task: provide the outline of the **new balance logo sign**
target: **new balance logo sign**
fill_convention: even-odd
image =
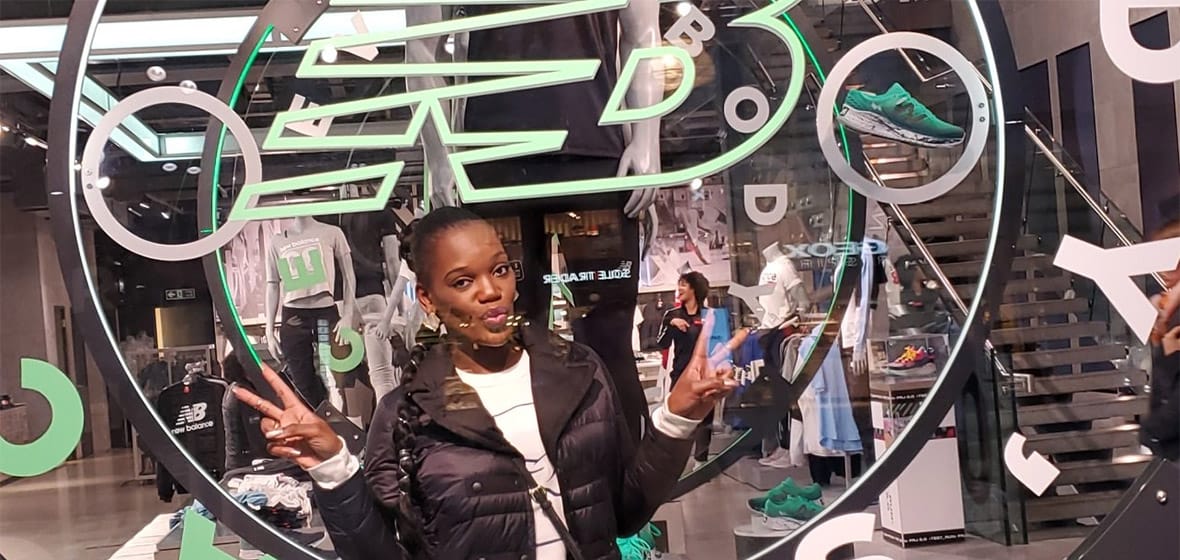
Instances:
[[[191,405],[185,405],[181,407],[175,421],[172,433],[176,434],[195,431],[213,427],[215,421],[211,420],[204,421],[207,416],[208,403],[195,403]]]

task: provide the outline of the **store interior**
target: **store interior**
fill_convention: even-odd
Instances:
[[[1130,188],[1111,142],[1180,167],[1180,89],[1123,78],[1136,119],[1103,117],[1111,64],[1096,26],[1066,47],[1036,36],[1028,22],[1051,12],[1006,2],[803,0],[775,17],[791,41],[749,24],[770,2],[661,2],[644,17],[640,6],[433,37],[390,40],[409,25],[495,14],[488,6],[418,9],[348,1],[280,13],[276,1],[99,2],[88,32],[79,6],[53,0],[0,7],[2,22],[30,44],[0,48],[0,211],[3,296],[0,375],[0,438],[19,445],[34,441],[56,413],[39,394],[20,388],[20,358],[44,359],[68,375],[82,396],[85,424],[77,449],[54,470],[28,479],[0,474],[0,559],[165,560],[198,546],[213,558],[337,558],[306,471],[268,451],[262,414],[233,395],[235,384],[277,401],[261,370],[270,369],[361,458],[384,396],[398,397],[414,348],[452,344],[454,337],[423,305],[409,239],[415,223],[438,205],[461,205],[489,223],[503,245],[516,292],[510,321],[547,326],[558,338],[593,349],[611,378],[629,429],[650,430],[700,336],[716,366],[732,373],[734,389],[702,422],[672,495],[641,532],[616,540],[622,560],[806,558],[807,537],[830,525],[825,558],[1081,558],[1106,533],[1129,539],[1114,522],[1154,473],[1176,468],[1141,438],[1152,401],[1153,350],[1098,283],[1054,264],[1066,236],[1108,249],[1142,243],[1180,212],[1178,189],[1141,188],[1180,176],[1139,163]],[[564,81],[446,102],[446,119],[482,140],[440,140],[430,124],[401,147],[423,109],[407,99],[431,88],[492,83],[505,71],[406,75],[400,65],[587,59],[596,63],[579,84],[572,61]],[[456,173],[450,156],[490,145],[514,147],[489,133],[513,131],[512,142],[553,127],[569,131],[553,151],[477,160]],[[605,125],[608,96],[622,92],[677,105],[625,126]],[[1142,44],[1180,36],[1180,8],[1134,12],[1130,25]],[[688,56],[665,55],[620,88],[621,62],[645,32]],[[1006,464],[1013,433],[1059,475],[1035,490]],[[954,188],[917,202],[865,196],[831,156],[877,193],[914,193],[949,176]],[[149,101],[95,141],[101,117],[137,94]],[[683,176],[700,168],[713,171],[648,189],[614,188],[616,177]],[[946,46],[954,56],[881,42],[897,31]],[[95,32],[75,77],[65,61],[70,45]],[[372,34],[370,45],[323,49],[323,41]],[[56,33],[61,62],[33,39],[38,30]],[[1159,275],[1135,277],[1136,293],[1161,293]],[[208,524],[211,542],[184,543],[186,529]],[[1147,551],[1175,550],[1166,536],[1141,536]],[[197,97],[229,109],[238,128],[198,103]],[[908,126],[887,119],[882,104],[908,114]],[[1098,0],[1078,0],[1079,10],[1097,19]],[[871,514],[868,532],[854,526],[855,513]],[[74,105],[59,87],[81,83]],[[1141,114],[1169,115],[1149,128]],[[60,153],[76,162],[54,173]]]

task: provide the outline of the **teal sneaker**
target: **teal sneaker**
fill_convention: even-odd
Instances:
[[[965,139],[965,132],[963,128],[939,119],[927,107],[917,100],[899,84],[895,83],[885,92],[878,94],[857,90],[849,91],[838,117],[841,123],[859,132],[907,144],[931,148],[946,148],[958,145]]]
[[[799,487],[792,478],[788,477],[778,485],[768,491],[765,495],[753,498],[748,501],[748,504],[751,509],[758,512],[764,511],[765,504],[769,501],[784,501],[791,496],[798,496],[808,500],[819,500],[822,495],[822,489],[819,484],[814,483],[805,487]]]
[[[619,549],[622,560],[651,560],[657,557],[655,550],[655,540],[661,533],[657,527],[653,524],[649,523],[646,527],[631,537],[617,539],[616,543]]]
[[[822,511],[823,507],[810,500],[807,500],[798,496],[790,496],[786,500],[780,501],[770,501],[766,503],[764,511],[768,517],[787,518],[793,519],[799,521],[806,521],[812,519]]]

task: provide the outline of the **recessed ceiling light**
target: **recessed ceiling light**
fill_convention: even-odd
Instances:
[[[4,132],[10,132],[11,130],[11,128],[7,125],[0,125],[0,130],[2,130]]]
[[[191,175],[196,175],[200,173],[201,173],[201,168],[198,166],[194,165],[194,166],[187,167],[186,172]]]
[[[676,11],[678,15],[682,17],[687,15],[691,12],[692,8],[692,4],[689,2],[679,2],[676,7]]]
[[[162,165],[162,169],[166,172],[173,172],[178,169],[178,165],[173,162],[166,162]]]
[[[100,190],[104,190],[109,187],[111,181],[110,177],[106,176],[101,176],[95,183],[96,187]]]
[[[331,64],[335,63],[338,59],[338,53],[335,47],[329,45],[329,46],[324,47],[320,54],[320,58],[324,63]]]
[[[695,190],[699,190],[703,185],[702,179],[698,178],[691,181],[690,185],[690,189]]]
[[[166,219],[170,219],[171,217],[170,213],[167,211],[161,211],[160,213],[163,218]]]
[[[150,207],[150,205],[148,203],[140,201],[139,206],[145,209],[149,209]]]

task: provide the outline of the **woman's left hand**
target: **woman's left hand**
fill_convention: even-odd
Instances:
[[[706,350],[709,337],[706,333],[712,332],[712,316],[708,316],[696,343],[691,361],[670,392],[667,403],[667,410],[673,414],[694,420],[702,420],[713,410],[716,404],[731,392],[738,385],[733,378],[733,370],[727,364],[715,365],[720,359],[710,359]]]

